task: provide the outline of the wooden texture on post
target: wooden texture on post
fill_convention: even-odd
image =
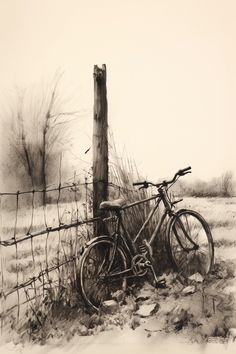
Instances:
[[[100,203],[108,198],[108,136],[107,129],[108,131],[107,108],[107,99],[106,76],[106,67],[103,63],[102,68],[99,68],[96,64],[94,67],[94,110],[93,133],[93,213],[94,217],[103,215],[101,210],[99,208]],[[94,228],[94,232],[98,235],[105,232],[103,223],[98,223]]]

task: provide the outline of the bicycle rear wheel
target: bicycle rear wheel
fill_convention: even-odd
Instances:
[[[102,303],[103,302],[112,298],[112,294],[119,290],[125,290],[126,286],[126,279],[123,275],[119,276],[119,273],[127,269],[127,264],[125,254],[121,247],[116,245],[113,239],[108,237],[100,237],[86,248],[80,260],[79,273],[79,283],[82,296],[87,306],[93,310],[97,311]]]
[[[166,245],[168,254],[173,265],[176,270],[185,277],[188,277],[195,273],[199,273],[203,276],[205,276],[211,271],[214,260],[214,245],[210,229],[204,218],[198,212],[183,209],[170,219],[169,225],[167,231]]]

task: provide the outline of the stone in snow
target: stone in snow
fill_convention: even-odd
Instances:
[[[154,293],[155,294],[153,290],[149,289],[145,290],[147,289],[141,289],[141,290],[137,296],[136,301],[144,301],[152,297],[153,297]]]
[[[151,285],[147,283],[146,282],[139,292],[136,298],[136,301],[144,301],[151,298],[151,297],[155,296],[155,291],[156,289]]]
[[[182,293],[185,295],[193,294],[196,290],[196,287],[193,285],[191,285],[186,287],[182,290]]]
[[[229,332],[229,336],[234,342],[236,338],[236,328],[230,328],[228,334]]]
[[[82,325],[79,327],[79,331],[82,336],[87,336],[88,334],[88,328],[86,326]]]
[[[140,318],[138,316],[134,316],[131,321],[130,326],[134,331],[139,325],[140,327]]]
[[[141,305],[139,309],[136,313],[136,315],[137,315],[141,317],[148,317],[152,315],[157,312],[160,306],[158,303],[153,303],[155,304],[145,304]]]
[[[182,308],[182,306],[178,305],[172,309],[168,315],[167,322],[171,327],[174,326],[177,331],[181,330],[187,323],[190,317],[190,314],[189,314],[187,309]]]
[[[108,301],[104,301],[101,306],[101,311],[106,314],[111,314],[117,311],[119,307],[119,304],[114,300],[106,300]]]
[[[119,303],[123,301],[125,297],[125,294],[123,290],[117,290],[116,292],[112,294],[112,298],[118,302],[119,302]]]
[[[188,279],[199,283],[202,283],[204,279],[201,274],[197,272],[197,273],[194,274],[189,277]]]

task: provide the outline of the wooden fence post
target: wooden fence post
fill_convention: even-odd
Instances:
[[[100,203],[108,198],[108,136],[107,129],[108,131],[107,108],[107,99],[106,76],[106,67],[103,63],[102,68],[99,68],[96,64],[94,67],[94,110],[93,133],[93,215],[94,217],[103,215],[99,207]],[[105,232],[103,223],[99,223],[95,224],[94,230],[95,236],[101,234]]]

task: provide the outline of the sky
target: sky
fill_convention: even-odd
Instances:
[[[231,169],[236,176],[235,152],[236,148],[236,106],[235,102],[236,88],[236,2],[219,0],[79,0],[0,0],[0,40],[1,46],[0,69],[0,104],[4,108],[11,103],[9,98],[16,87],[29,87],[33,84],[51,79],[58,69],[63,70],[62,90],[65,97],[73,97],[71,103],[83,113],[74,127],[71,142],[71,162],[74,168],[79,168],[82,160],[86,160],[88,166],[91,153],[83,154],[91,146],[93,111],[93,66],[105,63],[107,67],[108,111],[109,124],[120,152],[124,150],[134,160],[143,175],[152,180],[170,176],[178,169],[191,165],[194,178],[209,179]],[[4,124],[0,126],[4,135]],[[4,159],[4,148],[0,153]]]

